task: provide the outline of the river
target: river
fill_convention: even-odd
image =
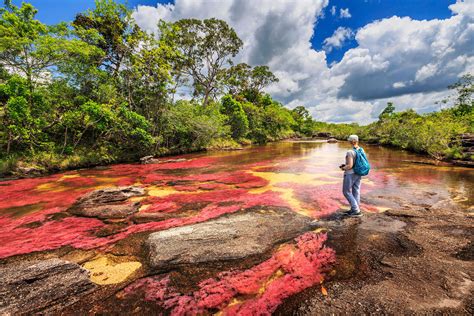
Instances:
[[[85,310],[109,312],[120,303],[121,309],[141,313],[157,308],[176,314],[184,312],[196,312],[234,314],[262,310],[272,312],[288,298],[310,287],[318,286],[335,271],[330,268],[334,261],[333,253],[324,253],[325,230],[331,236],[331,230],[316,229],[304,238],[277,244],[271,250],[246,260],[211,263],[202,262],[198,264],[160,270],[151,267],[143,244],[150,233],[211,221],[223,216],[260,210],[291,210],[299,215],[320,221],[330,220],[349,207],[341,193],[342,173],[337,166],[344,161],[345,152],[349,149],[346,143],[331,144],[320,141],[286,141],[234,151],[198,153],[161,158],[162,163],[148,164],[122,164],[72,171],[30,179],[7,180],[0,183],[0,262],[8,265],[33,260],[44,260],[52,257],[76,263],[90,271],[90,279],[96,288],[116,295],[105,302],[86,303],[89,293],[62,307],[88,306]],[[372,166],[370,174],[362,180],[362,211],[369,215],[410,206],[429,207],[441,201],[450,200],[457,204],[468,217],[474,213],[474,170],[460,167],[417,164],[412,161],[427,161],[426,157],[394,149],[363,144]],[[128,202],[139,205],[138,212],[124,218],[102,218],[95,216],[74,215],[69,209],[77,199],[94,190],[117,186],[135,186],[145,188],[145,194],[129,198]],[[308,272],[294,272],[303,265],[303,259],[314,265],[321,264]],[[295,262],[282,262],[282,257],[290,255]],[[49,308],[47,304],[41,307],[32,306],[30,311]],[[256,289],[247,291],[238,288],[237,284]],[[317,257],[307,257],[310,251]],[[273,225],[270,221],[260,225]],[[301,252],[302,260],[296,259]],[[266,269],[271,272],[261,274]]]

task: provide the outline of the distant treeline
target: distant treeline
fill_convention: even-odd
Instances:
[[[284,138],[303,132],[309,135],[312,119],[303,106],[291,111],[263,92],[263,88],[278,80],[266,65],[253,67],[243,63],[237,64],[232,62],[244,43],[226,22],[216,19],[201,20],[185,19],[174,23],[158,22],[159,35],[146,33],[136,24],[126,6],[110,0],[96,0],[95,9],[77,14],[73,22],[47,26],[35,18],[37,11],[31,4],[23,3],[20,8],[6,0],[0,14],[0,173],[7,173],[22,165],[46,170],[67,168],[135,159],[143,155],[158,155],[187,152],[209,148],[234,147],[249,143],[263,143]]]
[[[394,104],[389,102],[386,107],[379,116],[377,121],[365,126],[360,126],[356,124],[333,124],[318,122],[314,124],[314,131],[319,132],[329,132],[336,138],[343,139],[352,134],[358,134],[363,141],[392,146],[420,153],[425,153],[436,159],[464,159],[474,161],[474,156],[471,154],[474,150],[468,150],[466,155],[459,136],[466,133],[474,133],[474,77],[467,73],[458,82],[449,87],[455,91],[453,98],[454,106],[447,109],[420,115],[411,109],[396,113]],[[451,100],[442,100],[440,104],[446,103]]]

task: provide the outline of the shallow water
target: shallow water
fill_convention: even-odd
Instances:
[[[101,271],[90,279],[99,285],[120,283],[134,275],[147,260],[139,253],[125,253],[131,257],[118,259],[110,253],[120,240],[130,244],[136,235],[205,221],[239,211],[267,208],[288,208],[300,214],[317,219],[329,217],[342,209],[347,209],[347,203],[341,193],[342,173],[337,167],[343,162],[348,146],[344,143],[331,144],[315,141],[307,142],[283,142],[251,147],[240,151],[202,153],[163,158],[182,160],[150,165],[122,164],[98,168],[78,170],[39,178],[15,180],[0,182],[0,259],[42,252],[53,252],[66,246],[93,254],[93,259],[83,264],[90,271]],[[426,206],[448,198],[458,203],[469,213],[474,203],[474,169],[416,164],[405,160],[426,160],[426,158],[398,150],[366,145],[365,149],[374,170],[362,181],[362,209],[366,212],[382,212],[391,208],[401,208],[408,202],[413,205]],[[236,289],[217,305],[205,306],[197,312],[223,310],[228,314],[261,308],[262,303],[274,310],[282,299],[316,283],[295,281],[307,278],[292,274],[306,258],[282,263],[280,253],[289,254],[308,253],[310,247],[316,256],[321,250],[321,240],[314,236],[296,245],[289,244],[275,251],[272,257],[242,272],[244,276],[229,277],[211,273],[216,279],[206,285],[195,285],[193,294],[180,293],[180,289],[169,290],[169,275],[156,280],[136,281],[147,292],[168,291],[171,298],[181,294],[182,300],[167,301],[163,296],[156,304],[177,314],[184,305],[199,304],[200,298],[209,286],[229,288],[230,284],[242,282],[256,285],[256,293],[241,293]],[[72,216],[66,211],[77,198],[95,189],[130,185],[146,187],[146,196],[131,199],[141,203],[140,211],[133,219],[116,223],[92,218]],[[333,260],[327,255],[308,259],[313,266],[311,278],[322,278],[322,268],[315,263]],[[263,268],[270,270],[268,275],[259,275]],[[132,285],[127,293],[138,287]]]

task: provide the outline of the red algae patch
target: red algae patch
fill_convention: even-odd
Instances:
[[[59,212],[57,208],[42,211],[32,215],[25,216],[19,219],[12,219],[8,217],[0,217],[0,239],[2,242],[0,246],[0,258],[4,258],[10,256],[38,251],[49,250],[55,249],[66,245],[70,245],[77,248],[81,248],[88,245],[97,238],[90,233],[95,229],[102,227],[104,224],[100,221],[95,219],[72,217],[68,217],[57,220],[49,220],[47,216]],[[29,228],[28,225],[34,223],[40,227]]]
[[[5,181],[1,183],[0,202],[0,238],[7,241],[0,244],[0,258],[36,251],[55,249],[67,245],[82,249],[90,249],[110,245],[135,233],[160,230],[202,222],[227,214],[255,207],[284,207],[314,218],[322,217],[338,211],[345,201],[340,191],[342,175],[336,171],[323,171],[332,162],[324,160],[313,160],[289,157],[233,165],[231,160],[220,157],[197,157],[182,161],[174,161],[155,164],[120,164],[101,169],[80,170],[41,178]],[[143,206],[133,215],[127,215],[120,230],[109,229],[110,224],[95,218],[83,218],[74,216],[64,217],[64,213],[76,200],[94,190],[125,185],[134,185],[146,189],[146,195],[130,202],[139,202]],[[363,193],[388,183],[387,177],[379,171],[375,171],[363,182]],[[375,206],[364,205],[364,210],[379,211]],[[111,231],[105,237],[97,231]],[[56,213],[62,213],[61,218],[51,218]]]
[[[217,277],[204,280],[198,284],[198,290],[188,294],[181,293],[171,285],[171,280],[169,276],[159,276],[140,279],[124,290],[126,295],[141,289],[145,291],[145,300],[155,302],[163,308],[170,310],[172,315],[194,315],[212,313],[220,310],[223,315],[270,315],[288,297],[323,281],[324,274],[328,272],[335,261],[335,255],[333,250],[324,246],[327,236],[310,232],[302,235],[296,239],[296,245],[290,244],[283,245],[273,254],[271,258],[247,270],[241,271],[227,271],[219,273]]]

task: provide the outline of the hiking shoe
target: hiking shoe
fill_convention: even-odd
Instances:
[[[361,217],[363,215],[361,211],[355,211],[351,210],[347,212],[345,212],[345,215],[353,217]]]

